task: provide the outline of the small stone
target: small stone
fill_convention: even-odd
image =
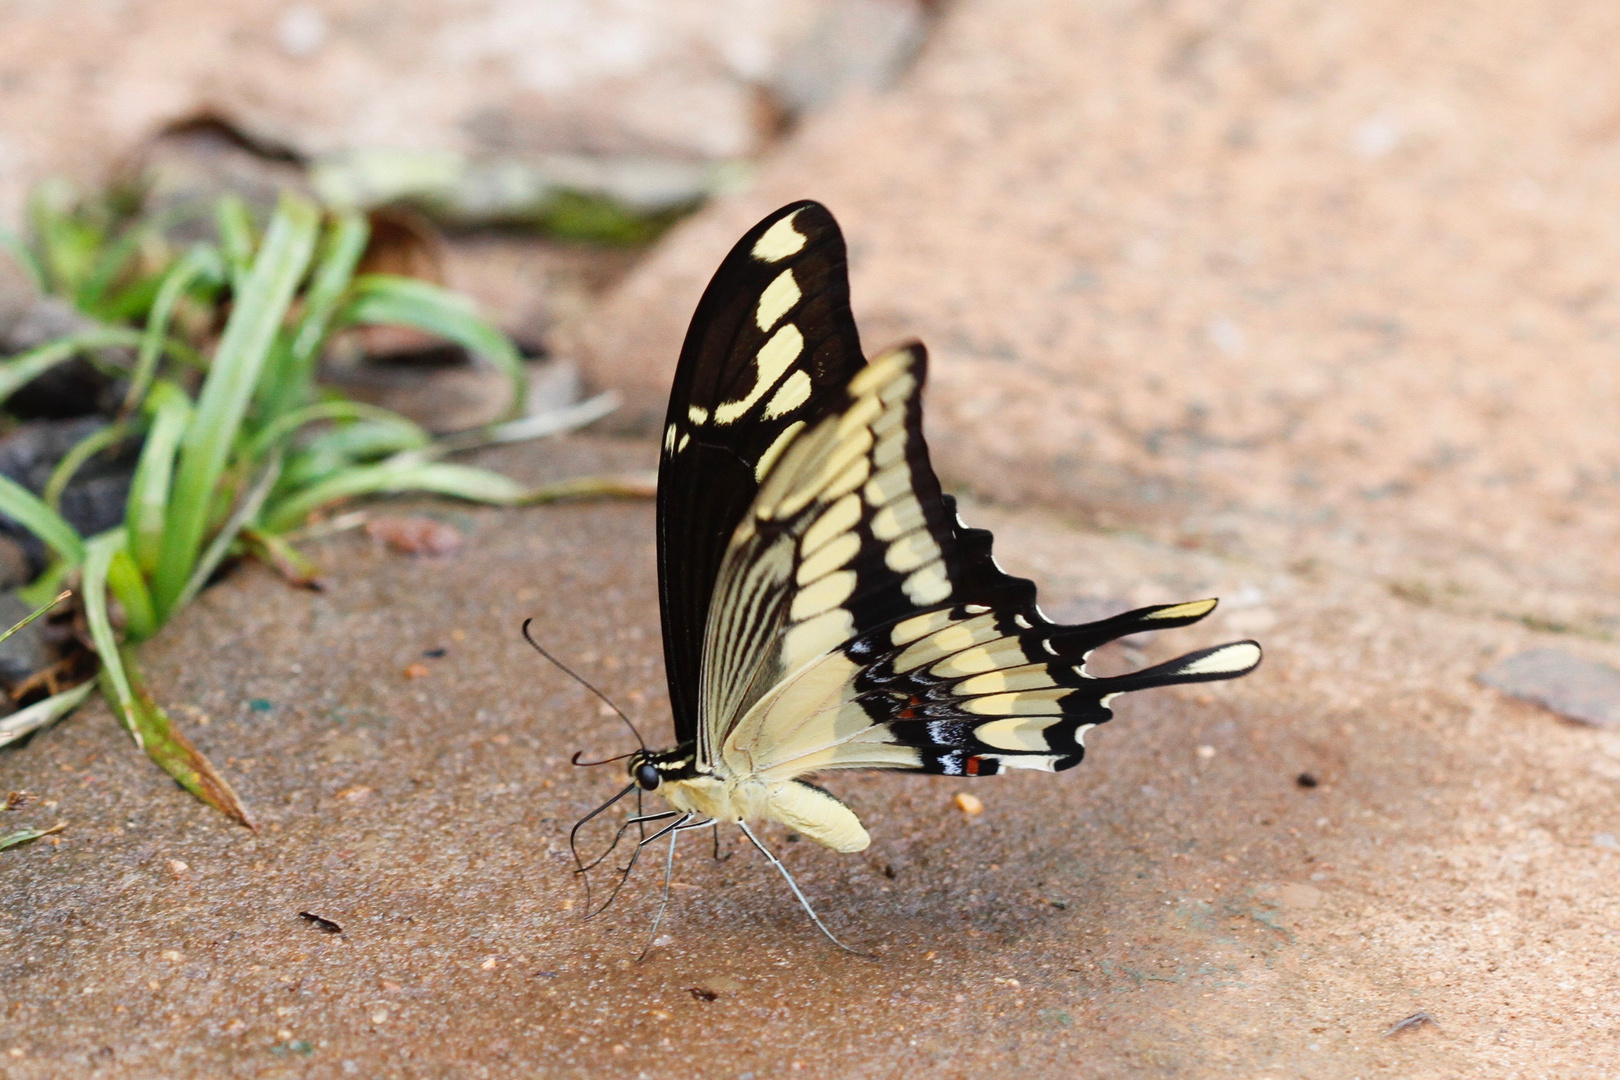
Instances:
[[[1214,747],[1210,745],[1199,745],[1196,750],[1196,755],[1199,759],[1206,760],[1212,759],[1215,755],[1216,751]]]
[[[438,556],[450,554],[462,545],[463,536],[454,526],[431,517],[415,515],[378,517],[368,522],[365,527],[367,535],[386,544],[389,549],[404,554]]]
[[[164,950],[161,955],[164,960],[172,962],[179,962],[183,960],[183,955],[177,950],[169,949],[171,950]]]
[[[984,804],[977,796],[964,792],[958,792],[953,799],[954,803],[961,812],[971,817],[981,814],[984,809]]]
[[[1597,727],[1620,728],[1620,671],[1605,664],[1580,658],[1558,649],[1538,649],[1519,653],[1509,657],[1477,676],[1479,682],[1514,697],[1540,705],[1572,721]]]
[[[174,876],[179,877],[183,875],[189,870],[189,866],[185,861],[177,859],[170,859],[167,864],[170,871]]]
[[[408,679],[416,679],[425,677],[430,674],[430,670],[428,666],[420,662],[414,662],[403,668],[403,675]]]

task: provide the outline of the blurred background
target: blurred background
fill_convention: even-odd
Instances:
[[[1195,544],[1371,568],[1398,590],[1430,602],[1612,634],[1620,577],[1609,551],[1620,516],[1620,411],[1614,360],[1620,85],[1607,61],[1620,16],[1598,4],[1488,6],[1300,3],[921,3],[916,0],[741,0],[254,4],[7,1],[0,9],[0,220],[18,226],[35,185],[63,178],[82,195],[138,185],[151,213],[231,189],[266,207],[288,185],[333,204],[386,212],[393,265],[470,293],[530,354],[562,357],[629,399],[616,422],[633,429],[658,411],[691,304],[730,238],[772,205],[808,195],[828,202],[851,237],[857,311],[872,347],[917,334],[939,354],[930,423],[959,436],[938,448],[953,480]],[[0,329],[19,311],[16,284],[0,288]]]

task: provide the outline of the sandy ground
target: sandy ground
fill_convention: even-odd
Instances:
[[[7,816],[69,821],[59,838],[4,854],[1,1061],[5,1076],[963,1076],[1612,1076],[1617,1058],[1615,932],[1620,735],[1571,726],[1471,682],[1481,664],[1544,636],[1501,620],[1470,620],[1404,603],[1349,575],[1285,574],[1124,534],[1079,529],[1040,513],[970,506],[970,520],[995,527],[1010,567],[1038,576],[1052,606],[1224,595],[1237,601],[1211,623],[1104,659],[1121,667],[1229,636],[1258,633],[1270,650],[1263,670],[1241,683],[1150,693],[1128,701],[1075,772],[959,782],[888,774],[833,779],[876,837],[869,852],[845,857],[770,834],[835,928],[879,959],[844,956],[818,937],[769,868],[730,839],[718,865],[701,837],[680,852],[667,943],[638,964],[656,901],[657,868],[646,864],[611,911],[589,924],[567,854],[567,828],[622,780],[614,767],[572,769],[567,755],[623,752],[628,736],[519,639],[521,619],[641,718],[654,742],[666,739],[649,505],[625,503],[452,514],[470,536],[460,554],[432,561],[390,555],[355,535],[318,545],[331,588],[310,595],[249,569],[208,592],[146,656],[153,680],[261,818],[253,834],[188,799],[136,756],[98,707],[0,759],[0,787],[28,787],[46,801]],[[499,462],[531,476],[647,461],[651,446],[581,440],[545,452],[509,450]],[[1389,1037],[1389,1027],[1421,1010],[1439,1022]],[[970,819],[952,801],[969,786],[987,808]],[[305,910],[341,925],[334,935],[299,917]]]

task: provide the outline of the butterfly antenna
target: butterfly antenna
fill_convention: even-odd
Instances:
[[[577,838],[580,831],[587,823],[605,811],[638,787],[632,782],[609,799],[574,824],[569,835],[570,849],[576,863],[575,873],[583,877],[586,894],[585,910],[589,912],[591,907],[590,882],[584,863],[580,856],[577,844]]]
[[[610,699],[601,691],[580,675],[559,660],[539,644],[529,631],[533,618],[524,620],[522,627],[522,633],[525,639],[539,654],[572,678],[610,707],[624,722],[635,737],[642,752],[647,752],[647,747],[631,719]],[[605,759],[601,762],[581,763],[575,759],[574,764],[600,764],[612,761],[621,760],[631,755]]]
[[[841,949],[854,955],[866,959],[878,959],[875,955],[858,951],[842,943],[823,923],[787,869],[773,853],[767,849],[748,827],[745,821],[737,821],[738,826],[752,843],[783,876],[801,905],[817,927],[830,941]]]

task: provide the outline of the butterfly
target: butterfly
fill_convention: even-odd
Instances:
[[[1190,625],[1215,609],[1215,599],[1148,607],[1082,625],[1059,625],[1041,613],[1033,582],[1003,572],[991,553],[991,533],[964,525],[930,465],[921,412],[928,356],[919,342],[864,357],[851,311],[844,240],[830,212],[805,200],[778,209],[745,234],[721,264],[697,306],[679,358],[662,438],[657,497],[657,549],[664,650],[677,745],[665,751],[638,750],[628,757],[629,783],[613,801],[634,792],[658,795],[669,809],[629,819],[644,828],[640,847],[667,835],[671,861],[681,831],[734,823],[780,872],[818,927],[839,944],[751,824],[773,821],[841,853],[864,850],[871,838],[853,809],[806,777],[849,769],[901,770],[982,778],[1018,768],[1061,772],[1083,760],[1085,732],[1111,718],[1110,700],[1127,691],[1244,676],[1259,664],[1262,650],[1250,640],[1208,648],[1129,674],[1100,677],[1086,671],[1087,654],[1122,635]]]

